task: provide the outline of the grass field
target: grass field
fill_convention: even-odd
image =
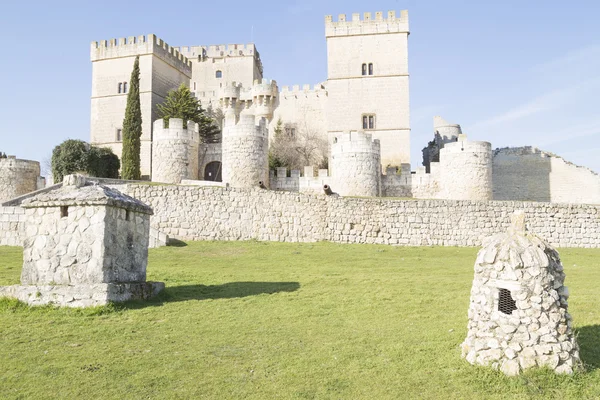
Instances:
[[[276,399],[600,399],[600,250],[563,249],[561,253],[571,293],[570,310],[574,318],[586,371],[572,376],[558,376],[542,369],[512,379],[485,368],[473,367],[460,358],[460,345],[466,334],[466,317],[476,252],[474,248],[416,248],[361,245],[261,243],[253,242],[203,242],[151,250],[148,270],[149,280],[165,281],[168,289],[155,301],[83,310],[30,308],[11,300],[0,300],[0,398],[13,399]],[[18,284],[21,262],[21,248],[0,247],[0,285]]]

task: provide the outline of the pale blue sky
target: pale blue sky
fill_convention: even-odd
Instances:
[[[432,117],[436,114],[461,125],[471,139],[491,141],[494,147],[534,145],[600,172],[600,1],[499,0],[495,1],[440,1],[410,0],[361,2],[353,0],[253,1],[179,1],[175,2],[141,1],[38,1],[4,2],[0,16],[0,32],[4,45],[0,66],[0,80],[3,94],[0,98],[0,151],[43,162],[49,158],[53,147],[69,137],[89,140],[91,65],[89,58],[89,43],[95,40],[154,33],[173,46],[255,42],[263,60],[265,77],[278,80],[279,86],[319,82],[326,79],[326,47],[323,22],[325,14],[331,14],[408,9],[410,18],[409,56],[413,169],[421,163],[421,150],[432,136]]]

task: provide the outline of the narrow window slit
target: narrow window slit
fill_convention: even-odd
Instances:
[[[507,315],[511,315],[513,311],[517,309],[515,300],[513,300],[512,296],[510,291],[506,289],[499,289],[498,310]]]
[[[60,208],[61,218],[68,217],[68,206],[61,206]]]

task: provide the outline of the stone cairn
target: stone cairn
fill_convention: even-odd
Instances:
[[[538,366],[550,368],[556,372],[570,374],[581,366],[578,347],[572,329],[572,321],[567,309],[568,290],[564,283],[565,276],[558,252],[540,238],[525,230],[525,220],[523,211],[517,211],[512,217],[512,224],[507,233],[495,235],[484,240],[484,247],[480,250],[474,267],[475,271],[468,314],[469,321],[467,338],[462,345],[462,355],[469,363],[493,367],[508,375],[517,375],[523,370]]]

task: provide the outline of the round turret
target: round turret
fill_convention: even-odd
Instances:
[[[492,200],[492,154],[490,142],[477,141],[473,142],[466,140],[466,135],[459,135],[459,142],[447,143],[440,151],[440,180],[444,198],[458,200]]]
[[[198,179],[198,162],[199,136],[197,124],[189,120],[185,128],[182,120],[177,118],[172,118],[168,120],[168,128],[164,128],[164,121],[160,119],[154,122],[153,127],[152,161],[152,181],[157,182],[178,184],[183,179]]]
[[[255,80],[252,89],[252,98],[256,116],[259,117],[264,117],[270,120],[272,116],[275,106],[275,100],[278,94],[278,89],[276,81],[262,79],[264,80]]]
[[[380,144],[379,140],[372,140],[372,135],[361,132],[352,132],[348,133],[344,133],[336,137],[331,147],[331,170],[334,181],[334,185],[333,190],[339,194],[345,196],[380,196],[381,192],[381,187]]]
[[[434,134],[440,134],[440,140],[444,143],[455,140],[458,136],[462,134],[462,131],[460,125],[447,122],[446,120],[439,116],[434,116]]]
[[[40,166],[39,162],[35,161],[17,159],[14,157],[10,156],[7,158],[0,158],[0,202],[14,198],[38,189],[38,180],[40,173]]]
[[[240,114],[238,121],[234,118],[225,119],[222,135],[222,174],[223,182],[235,187],[242,187],[249,188],[258,186],[260,182],[268,186],[268,134],[267,121],[263,118],[259,119],[248,111]]]

